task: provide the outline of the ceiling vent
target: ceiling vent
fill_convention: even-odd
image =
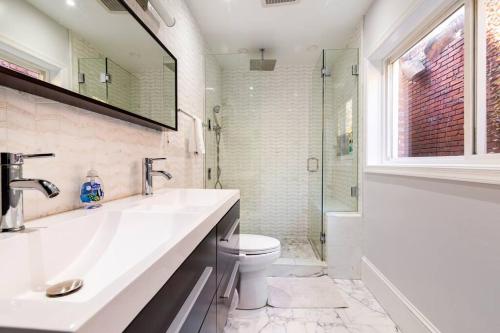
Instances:
[[[294,4],[299,2],[299,0],[262,0],[263,6],[266,7],[276,6],[285,5],[289,5]]]
[[[124,11],[126,10],[124,6],[117,0],[101,0],[102,3],[106,6],[109,11]]]
[[[106,6],[109,11],[117,11],[121,12],[122,11],[126,11],[126,9],[123,5],[119,0],[101,0],[102,3]],[[137,3],[141,6],[143,10],[147,10],[148,6],[148,1],[150,0],[136,0]]]

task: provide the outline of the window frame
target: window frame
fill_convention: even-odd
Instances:
[[[474,35],[475,47],[475,51],[474,55],[475,59],[475,91],[475,113],[476,135],[475,150],[477,154],[488,155],[498,155],[498,153],[488,153],[487,138],[487,84],[486,85],[487,77],[487,60],[486,62],[487,54],[486,29],[487,20],[485,16],[484,5],[485,0],[475,0],[474,16],[475,20],[475,31]]]
[[[495,154],[481,153],[476,138],[481,132],[475,129],[480,124],[477,118],[479,111],[478,96],[485,92],[486,84],[482,87],[477,85],[479,70],[485,70],[485,66],[481,67],[482,63],[477,61],[479,51],[477,47],[480,21],[478,10],[480,0],[467,0],[446,1],[447,5],[441,6],[436,15],[430,15],[421,18],[420,24],[423,28],[413,33],[408,33],[407,37],[395,37],[402,42],[396,43],[388,39],[378,47],[382,50],[392,43],[393,47],[380,57],[379,88],[380,103],[377,107],[380,111],[379,118],[368,117],[376,122],[372,124],[366,122],[367,136],[375,141],[374,133],[379,133],[381,146],[378,150],[372,145],[367,146],[365,166],[365,173],[405,176],[491,184],[500,184],[500,153]],[[392,158],[395,147],[394,132],[398,127],[394,126],[392,90],[391,85],[392,71],[390,60],[397,59],[462,6],[465,6],[464,30],[464,155],[456,156],[404,157]],[[367,69],[373,69],[380,51],[378,51],[368,57]],[[399,23],[403,26],[412,19],[407,18]],[[376,74],[372,71],[369,77]],[[484,107],[483,112],[487,114]]]
[[[480,38],[481,30],[481,24],[485,25],[480,10],[483,0],[462,0],[455,1],[438,14],[425,20],[424,27],[408,37],[393,50],[383,61],[383,71],[382,75],[383,85],[383,121],[384,145],[382,151],[382,163],[390,165],[433,165],[500,164],[500,154],[486,154],[486,117],[485,98],[481,99],[481,96],[486,96],[486,85],[484,80],[486,69],[484,60],[479,57],[480,51],[485,52],[486,46],[477,45],[485,41]],[[455,12],[463,6],[465,10],[464,23],[464,154],[456,156],[398,157],[398,114],[394,96],[395,87],[394,76],[394,65],[397,60]]]
[[[49,70],[46,69],[41,67],[42,66],[37,66],[32,63],[25,60],[19,57],[12,56],[5,52],[0,51],[0,59],[31,71],[39,73],[42,77],[35,78],[46,82],[49,82],[50,78],[50,75]]]

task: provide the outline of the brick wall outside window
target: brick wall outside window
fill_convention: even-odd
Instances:
[[[398,132],[398,157],[447,156],[463,155],[464,151],[464,46],[463,23],[463,8],[450,19],[439,25],[439,31],[421,41],[400,58],[398,114],[399,127]]]

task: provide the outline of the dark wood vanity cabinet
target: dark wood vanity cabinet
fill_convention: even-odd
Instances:
[[[238,252],[234,250],[239,248],[239,236],[240,231],[239,220],[239,215],[240,205],[238,201],[218,224],[216,228],[217,242],[217,283],[218,285],[216,297],[214,299],[217,310],[217,332],[223,332],[226,322],[229,310],[239,278],[239,269]],[[211,331],[205,331],[206,333]]]
[[[133,320],[124,331],[128,333],[195,333],[199,332],[208,333],[222,332],[224,328],[231,303],[239,277],[238,268],[238,256],[233,247],[239,247],[239,200],[209,233],[158,292]]]

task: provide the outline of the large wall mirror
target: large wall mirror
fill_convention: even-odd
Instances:
[[[120,0],[0,0],[0,84],[126,120],[157,129],[166,128],[177,129],[177,96],[176,59],[145,25],[141,22],[124,1]],[[147,0],[138,0],[140,4],[147,10]]]

